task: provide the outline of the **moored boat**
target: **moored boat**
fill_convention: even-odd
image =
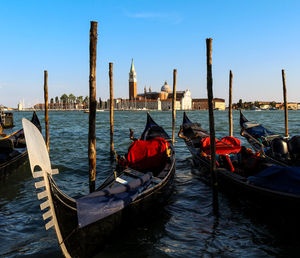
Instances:
[[[2,134],[3,137],[0,138],[0,179],[2,179],[10,172],[17,168],[27,160],[27,151],[26,144],[24,136],[24,133],[23,129],[21,129],[9,135]],[[41,130],[40,122],[35,112],[34,111],[31,122]]]
[[[296,166],[300,166],[300,136],[287,137],[283,137],[279,134],[273,132],[262,125],[258,123],[248,120],[240,111],[240,119],[241,135],[246,138],[249,143],[250,143],[254,150],[263,153],[264,156],[272,162],[282,165]]]
[[[6,129],[7,128],[13,128],[14,126],[13,117],[13,113],[11,112],[3,112],[0,107],[0,125],[1,127]]]
[[[38,194],[38,199],[46,199],[41,205],[41,210],[48,209],[42,216],[46,223],[46,230],[54,226],[59,244],[65,257],[91,257],[101,250],[118,229],[131,221],[143,218],[146,214],[156,210],[159,205],[165,203],[172,191],[172,183],[175,172],[175,153],[168,135],[163,128],[156,124],[148,113],[146,127],[139,140],[135,140],[130,147],[126,157],[119,160],[115,173],[111,174],[95,192],[77,199],[72,198],[62,192],[54,181],[53,175],[59,172],[52,169],[47,150],[42,136],[29,121],[23,118],[23,126],[28,147],[31,170],[34,178],[43,179],[35,184],[36,188],[43,189]],[[149,144],[153,144],[157,141],[161,143],[161,151],[158,158],[160,162],[154,161],[153,156],[143,159],[137,157],[142,151],[134,152],[138,145],[141,149]]]
[[[300,171],[298,167],[278,166],[271,163],[264,157],[240,145],[241,142],[225,137],[220,140],[216,140],[217,170],[216,170],[219,188],[223,189],[237,197],[241,197],[245,200],[251,200],[252,203],[259,204],[263,207],[267,207],[279,213],[283,213],[289,217],[300,213]],[[205,178],[210,178],[210,155],[208,146],[206,144],[209,139],[208,133],[202,129],[200,124],[191,122],[184,112],[183,122],[178,137],[183,138],[192,155],[194,163],[200,171],[202,176]]]

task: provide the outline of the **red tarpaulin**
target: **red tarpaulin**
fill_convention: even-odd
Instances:
[[[143,170],[152,168],[156,168],[162,166],[165,162],[168,156],[167,151],[169,148],[169,143],[164,139],[160,137],[155,138],[147,141],[141,140],[134,141],[129,147],[127,156],[126,161],[126,165],[134,169],[139,170]]]
[[[237,153],[241,150],[241,144],[240,140],[234,137],[228,136],[225,137],[220,140],[216,139],[215,138],[216,144],[216,154],[221,155]],[[202,144],[202,152],[203,150],[206,154],[210,154],[210,137],[206,137],[201,140]]]

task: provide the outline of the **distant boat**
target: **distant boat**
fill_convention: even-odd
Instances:
[[[273,107],[269,108],[269,110],[277,110],[277,108],[276,107]]]
[[[252,105],[251,110],[257,111],[261,111],[261,109],[255,106],[253,106]]]
[[[5,129],[8,128],[12,128],[14,127],[13,118],[13,113],[11,112],[3,112],[1,109],[0,112],[0,126],[3,126],[1,127]]]
[[[98,109],[98,110],[95,111],[97,112],[102,112],[106,111],[102,109]],[[85,110],[84,113],[89,113],[89,110]]]
[[[2,134],[2,137],[0,137],[0,180],[4,179],[10,171],[17,168],[24,163],[28,159],[27,154],[26,142],[25,141],[23,128],[7,136]],[[34,111],[31,121],[41,132],[41,127],[40,122],[35,112]]]

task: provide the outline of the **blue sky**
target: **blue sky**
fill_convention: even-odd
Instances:
[[[48,69],[49,98],[72,93],[77,96],[88,95],[89,67],[89,38],[90,20],[98,21],[97,96],[106,99],[109,95],[108,62],[114,62],[114,93],[116,97],[128,97],[128,74],[133,57],[137,74],[138,92],[142,92],[145,86],[151,86],[153,91],[158,91],[166,79],[171,86],[173,68],[177,69],[177,90],[191,89],[193,98],[206,97],[206,58],[205,39],[209,37],[213,38],[213,76],[214,96],[228,99],[228,83],[229,69],[233,71],[234,78],[233,87],[233,99],[236,103],[240,98],[244,101],[267,100],[282,101],[281,69],[285,69],[287,86],[288,100],[300,102],[299,74],[300,62],[300,1],[279,0],[241,1],[181,1],[175,0],[167,1],[91,1],[21,0],[9,1],[1,0],[0,7],[0,103],[15,108],[19,100],[24,100],[26,107],[43,101],[43,71]]]

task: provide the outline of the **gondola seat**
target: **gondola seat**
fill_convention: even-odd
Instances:
[[[286,141],[282,138],[276,138],[272,140],[271,144],[271,148],[273,155],[276,159],[284,160],[288,158],[289,154],[288,145]]]
[[[288,148],[291,158],[296,159],[300,159],[300,136],[293,136],[288,142]]]
[[[103,190],[94,192],[88,195],[76,200],[77,214],[79,227],[84,227],[90,224],[108,216],[124,208],[129,203],[136,199],[139,193],[149,185],[151,181],[152,177],[152,173],[147,173],[133,180],[127,182],[121,179],[120,182],[125,182],[127,183],[122,183],[103,189]]]

